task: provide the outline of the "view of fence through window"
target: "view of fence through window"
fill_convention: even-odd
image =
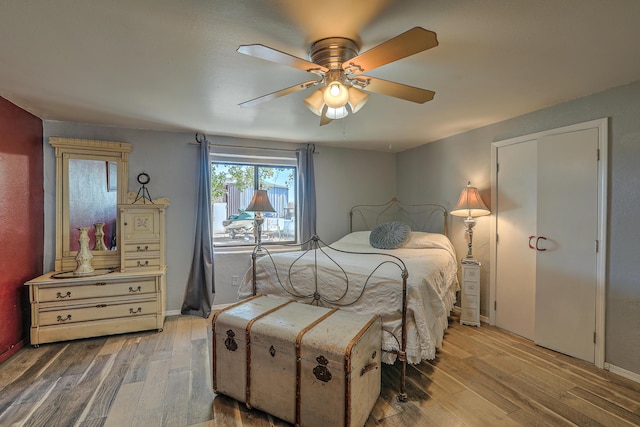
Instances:
[[[213,217],[213,237],[214,245],[221,246],[254,245],[255,241],[254,226],[254,212],[245,212],[246,207],[250,204],[255,188],[267,190],[269,200],[275,211],[261,213],[264,220],[261,239],[263,244],[291,242],[296,242],[296,168],[289,166],[271,166],[231,163],[211,162]]]

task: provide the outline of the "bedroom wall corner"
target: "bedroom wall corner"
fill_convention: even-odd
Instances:
[[[640,284],[635,270],[638,259],[636,216],[640,208],[640,195],[637,186],[640,155],[640,80],[632,83],[573,100],[427,144],[398,154],[397,159],[397,183],[399,197],[415,199],[425,197],[431,200],[442,200],[447,208],[451,208],[456,202],[461,187],[467,178],[480,189],[485,202],[490,207],[491,195],[481,190],[490,188],[491,142],[502,140],[606,117],[609,121],[609,130],[608,247],[606,282],[606,305],[605,362],[640,376],[640,329],[631,325],[640,325]],[[487,300],[491,265],[489,265],[489,217],[482,217],[478,223],[474,235],[474,253],[483,262],[481,314],[488,315],[491,302]],[[460,258],[463,253],[464,244],[462,222],[453,217],[450,235]]]
[[[397,154],[397,176],[398,198],[409,203],[441,203],[449,212],[454,208],[461,191],[469,181],[478,189],[483,200],[487,206],[491,206],[490,153],[489,149],[491,136],[485,127],[472,131],[472,135],[463,134],[427,144]],[[476,218],[477,223],[474,229],[473,250],[474,258],[481,262],[481,315],[486,316],[488,312],[488,302],[489,290],[488,286],[490,267],[490,246],[489,242],[490,228],[490,216]],[[455,248],[458,260],[463,258],[467,251],[467,243],[463,218],[448,215],[448,235]]]
[[[128,185],[129,191],[137,192],[141,185],[137,182],[137,175],[144,171],[149,175],[151,180],[147,187],[152,199],[167,197],[171,203],[166,212],[167,234],[166,310],[170,312],[180,312],[193,252],[195,221],[195,201],[197,190],[197,146],[187,143],[194,140],[194,133],[153,131],[83,124],[71,122],[44,121],[44,135],[45,141],[52,136],[126,142],[131,143],[133,150],[129,156],[129,170]],[[45,179],[45,210],[46,214],[45,233],[45,271],[53,270],[55,255],[55,154],[53,148],[46,141],[44,147]]]
[[[27,288],[23,285],[27,281],[42,274],[43,262],[44,217],[43,180],[43,154],[42,150],[43,132],[42,120],[0,97],[0,186],[2,193],[0,207],[0,222],[2,241],[0,248],[0,335],[0,363],[4,362],[28,342],[29,320],[30,307]]]

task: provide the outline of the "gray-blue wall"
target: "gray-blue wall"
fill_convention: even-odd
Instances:
[[[55,250],[55,153],[48,143],[49,136],[128,142],[132,144],[133,150],[129,158],[129,191],[137,191],[140,186],[135,179],[143,171],[150,175],[151,181],[148,188],[152,198],[167,197],[171,203],[167,211],[167,310],[174,313],[180,311],[193,251],[198,147],[187,143],[194,139],[194,133],[164,132],[89,125],[69,122],[46,121],[44,125],[45,227],[44,271],[50,271],[54,268]],[[348,232],[348,209],[356,203],[384,203],[395,195],[395,155],[391,153],[323,147],[318,147],[314,162],[315,166],[318,213],[317,231],[324,241],[333,242]],[[242,277],[250,264],[250,249],[243,251],[216,251],[215,262],[216,294],[215,303],[234,302],[237,298],[237,288],[232,286],[232,276]],[[295,149],[298,145],[214,136],[208,136],[211,143],[240,146],[252,146]]]
[[[640,81],[627,85],[551,107],[415,148],[398,154],[396,163],[398,196],[404,199],[423,197],[440,201],[450,208],[456,203],[459,191],[469,178],[480,189],[486,204],[491,201],[490,186],[490,146],[492,142],[605,117],[609,117],[609,136],[608,267],[606,283],[606,362],[640,375],[640,279],[635,268],[640,261],[640,229],[637,225],[637,217],[640,212],[640,95]],[[489,263],[489,223],[487,218],[481,218],[474,232],[474,253],[482,263],[482,314],[488,314]],[[463,253],[465,244],[462,223],[459,218],[452,218],[451,236],[458,253]]]

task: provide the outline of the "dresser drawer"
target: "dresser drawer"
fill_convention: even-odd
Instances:
[[[82,299],[123,295],[148,294],[156,292],[156,281],[152,279],[137,281],[115,282],[105,282],[97,281],[91,284],[44,287],[46,286],[40,286],[37,290],[36,301],[42,302],[61,301],[73,301]]]
[[[134,254],[142,254],[154,252],[159,254],[160,248],[160,241],[154,242],[128,242],[124,244],[124,250],[127,255]]]
[[[475,321],[479,318],[478,309],[476,308],[471,308],[463,307],[461,310],[461,321]]]
[[[152,268],[157,271],[160,265],[160,261],[159,257],[146,257],[148,258],[130,259],[125,259],[124,266],[127,271],[132,270],[141,269]]]
[[[463,292],[467,294],[474,295],[479,295],[479,283],[474,281],[463,281]]]
[[[463,266],[462,270],[463,274],[462,276],[463,281],[466,280],[475,281],[479,281],[480,270],[479,267],[473,266]]]
[[[478,295],[473,295],[465,293],[463,293],[462,296],[462,307],[475,308],[475,309],[479,308],[479,299]]]
[[[124,303],[114,303],[100,304],[63,309],[49,310],[41,310],[39,313],[39,325],[41,326],[66,324],[78,322],[116,318],[132,317],[157,313],[158,307],[156,298],[139,301],[135,301]]]
[[[140,259],[144,260],[157,258],[158,259],[160,258],[160,254],[159,251],[146,251],[142,252],[124,252],[125,264],[127,260],[140,260]]]

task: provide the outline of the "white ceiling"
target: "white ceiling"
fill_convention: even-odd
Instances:
[[[0,9],[0,95],[45,120],[56,120],[147,129],[203,132],[209,134],[380,150],[399,151],[640,79],[640,0],[362,0],[356,1],[334,0],[3,0]],[[307,47],[311,42],[324,37],[350,37],[361,43],[361,53],[417,25],[437,33],[440,46],[376,69],[369,75],[436,91],[435,100],[421,105],[374,93],[362,111],[319,128],[319,119],[304,107],[302,101],[313,89],[292,94],[251,108],[239,108],[241,102],[314,78],[309,73],[236,53],[238,45],[259,43],[307,59]]]

